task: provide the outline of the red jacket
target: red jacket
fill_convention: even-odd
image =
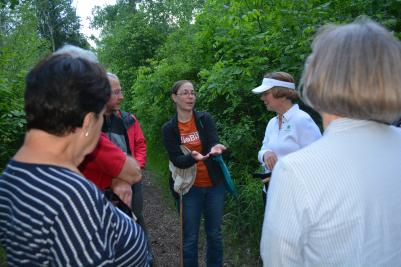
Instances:
[[[102,132],[97,146],[91,154],[87,155],[79,167],[80,170],[87,179],[92,181],[99,189],[103,190],[111,186],[111,182],[113,178],[118,176],[122,169],[126,159],[126,156],[120,148],[110,140],[106,133]],[[137,160],[141,168],[144,168],[146,161],[146,142],[141,128],[135,116],[125,112],[119,112],[117,115],[122,119],[127,130],[127,134],[129,145],[129,149],[131,152],[133,158]]]
[[[126,156],[122,150],[111,142],[105,134],[101,133],[98,143],[94,151],[86,156],[83,162],[79,165],[79,169],[86,178],[94,183],[99,189],[103,190],[110,187],[113,178],[119,175],[124,165],[126,158]]]
[[[145,167],[146,161],[146,143],[142,130],[138,121],[134,115],[132,114],[128,114],[133,118],[134,122],[127,127],[127,133],[129,141],[130,150],[133,157],[135,159],[139,162],[140,166],[142,169]],[[123,113],[119,110],[118,115],[119,117],[124,119],[123,117]]]

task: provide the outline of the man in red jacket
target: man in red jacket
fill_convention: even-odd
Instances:
[[[108,72],[108,76],[112,91],[110,99],[106,106],[105,118],[102,130],[114,144],[121,148],[124,153],[133,157],[138,162],[141,169],[144,169],[146,161],[146,142],[142,130],[138,121],[134,115],[124,111],[120,110],[120,103],[124,100],[123,93],[118,76]],[[143,213],[143,183],[140,182],[132,185],[132,191],[133,195],[132,202],[132,209],[137,218],[137,223],[140,224],[147,234]]]
[[[114,144],[118,146],[124,153],[133,157],[138,162],[141,169],[144,169],[146,161],[146,142],[142,130],[138,121],[134,115],[120,110],[120,104],[124,99],[119,79],[114,74],[108,73],[108,76],[112,91],[110,99],[106,106],[105,118],[102,130]],[[138,217],[138,222],[144,229],[144,221],[142,212],[143,208],[143,195],[142,191],[143,185],[141,182],[133,185],[132,190],[133,194],[132,207],[134,214]]]

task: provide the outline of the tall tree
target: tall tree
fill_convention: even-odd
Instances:
[[[51,45],[52,50],[54,51],[66,43],[76,45],[81,47],[88,48],[89,45],[84,36],[79,32],[80,26],[80,20],[71,4],[72,0],[32,0],[32,6],[35,10],[38,18],[38,25],[41,36],[47,39]]]
[[[140,66],[147,66],[155,56],[155,52],[161,47],[170,33],[182,24],[189,23],[192,19],[195,8],[199,6],[200,1],[182,0],[168,0],[164,1],[158,0],[119,0],[116,5],[96,10],[93,25],[95,27],[101,29],[101,39],[97,44],[100,57],[102,62],[112,71],[119,75],[122,85],[126,89],[130,89],[137,75],[137,71]],[[129,92],[126,97],[128,103],[131,96]]]
[[[45,39],[38,38],[37,29],[37,20],[35,12],[31,9],[29,3],[11,5],[4,5],[0,12],[1,19],[0,24],[1,33],[0,36],[0,169],[4,166],[11,156],[20,145],[23,137],[25,122],[23,110],[24,77],[29,69],[41,57],[49,52],[49,46]]]

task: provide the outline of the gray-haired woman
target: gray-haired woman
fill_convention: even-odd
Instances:
[[[322,114],[325,131],[323,137],[306,148],[284,157],[277,162],[269,189],[261,243],[261,253],[265,266],[399,266],[401,261],[401,163],[401,129],[388,125],[399,117],[401,104],[401,43],[385,29],[369,19],[345,25],[326,27],[315,39],[312,46],[313,50],[303,75],[305,101]]]

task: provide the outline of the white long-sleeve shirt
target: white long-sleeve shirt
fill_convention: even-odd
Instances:
[[[269,187],[261,240],[261,255],[265,266],[273,267],[278,266],[401,266],[401,129],[373,122],[347,119],[337,119],[330,123],[322,138],[307,147],[282,158],[276,164]]]
[[[299,105],[295,104],[283,115],[282,126],[280,130],[277,116],[270,120],[266,128],[262,146],[258,154],[258,160],[265,168],[266,172],[270,172],[270,171],[263,161],[264,154],[268,151],[274,152],[278,159],[286,155],[306,146],[320,138],[321,134],[319,128],[307,113],[299,109]]]

